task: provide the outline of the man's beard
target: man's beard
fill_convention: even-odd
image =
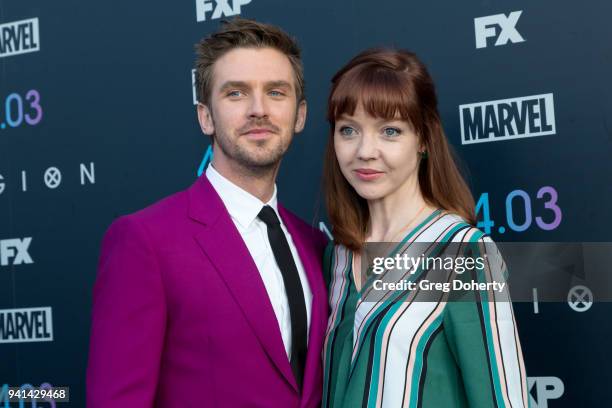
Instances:
[[[239,166],[253,173],[260,174],[268,173],[275,170],[289,146],[282,143],[282,137],[276,144],[272,144],[270,139],[250,142],[255,146],[250,149],[234,140],[226,135],[222,129],[215,133],[214,139],[214,143],[218,144],[224,155],[232,160]],[[242,133],[251,128],[258,127],[263,127],[269,129],[278,136],[280,137],[281,129],[273,125],[268,120],[256,120],[248,123],[237,131],[239,138],[242,137]],[[263,147],[271,144],[270,148]]]

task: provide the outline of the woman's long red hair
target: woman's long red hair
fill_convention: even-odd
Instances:
[[[437,107],[437,99],[432,79],[423,63],[412,52],[392,49],[369,49],[358,55],[334,75],[328,102],[327,118],[330,125],[330,130],[325,157],[323,176],[326,203],[335,241],[353,250],[361,249],[368,231],[369,223],[369,212],[366,200],[359,196],[342,174],[336,156],[334,145],[335,122],[342,114],[353,115],[359,103],[373,117],[389,119],[399,117],[411,124],[427,154],[427,158],[421,160],[418,175],[419,186],[425,200],[430,204],[459,215],[470,223],[475,225],[474,201],[471,193],[456,164],[453,153],[444,133]]]

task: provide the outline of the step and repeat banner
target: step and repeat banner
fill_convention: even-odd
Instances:
[[[445,132],[463,164],[477,203],[479,227],[497,241],[580,242],[610,241],[612,222],[612,47],[611,2],[596,0],[580,4],[570,1],[439,1],[209,0],[110,2],[87,0],[0,0],[0,407],[54,407],[55,402],[8,403],[8,387],[69,386],[71,401],[57,406],[85,407],[85,379],[90,325],[91,299],[101,238],[112,220],[189,186],[210,159],[209,139],[201,133],[196,117],[193,66],[195,42],[217,28],[221,19],[237,15],[279,25],[299,40],[303,51],[309,113],[305,131],[297,136],[281,168],[278,185],[281,202],[329,234],[321,192],[321,164],[328,127],[323,114],[331,76],[356,53],[371,46],[393,46],[413,50],[426,63],[436,82]],[[540,302],[535,287],[532,300],[514,303],[524,351],[532,407],[598,407],[611,405],[608,389],[612,379],[609,339],[612,334],[612,304],[595,300],[588,285],[575,285],[567,292],[567,302]]]

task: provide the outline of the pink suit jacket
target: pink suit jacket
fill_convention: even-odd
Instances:
[[[321,271],[322,255],[326,241],[324,236],[279,205],[279,212],[294,242],[306,272],[313,295],[303,391],[298,391],[283,344],[279,327],[259,272],[220,198],[205,176],[201,176],[191,187],[134,214],[117,219],[108,230],[103,240],[97,278],[93,293],[92,327],[87,375],[87,406],[91,408],[198,407],[226,407],[307,408],[320,406],[322,382],[321,352],[328,312],[327,294]]]

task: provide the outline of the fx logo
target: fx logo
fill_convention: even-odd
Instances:
[[[197,22],[205,21],[207,18],[207,13],[213,12],[209,19],[217,19],[226,16],[233,16],[241,13],[241,6],[251,3],[251,0],[232,0],[233,8],[229,3],[230,0],[196,0],[196,14]]]
[[[557,377],[528,377],[529,400],[529,406],[532,408],[548,408],[548,400],[560,398],[564,393],[564,383]]]
[[[21,239],[18,238],[14,239],[10,239],[0,240],[0,266],[8,266],[11,259],[12,259],[12,265],[30,264],[34,263],[28,252],[28,248],[32,240],[31,236]]]
[[[499,14],[475,18],[474,20],[476,48],[487,48],[487,38],[498,36],[494,46],[499,46],[507,44],[509,42],[515,43],[524,42],[525,40],[517,30],[516,25],[522,13],[522,10],[512,12],[507,16],[504,14]],[[497,25],[500,29],[500,32],[496,29]]]

